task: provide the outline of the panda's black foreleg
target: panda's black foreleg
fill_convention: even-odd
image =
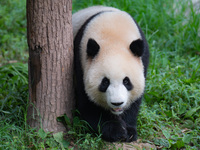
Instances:
[[[136,141],[137,139],[137,131],[136,126],[131,126],[126,123],[120,116],[116,116],[115,119],[108,121],[103,124],[102,125],[102,138],[107,141],[112,142],[120,141],[123,142],[129,142]]]
[[[102,126],[101,130],[102,134],[102,138],[107,141],[110,142],[123,141],[127,141],[128,135],[125,122],[120,118],[119,118],[109,121],[103,123]]]

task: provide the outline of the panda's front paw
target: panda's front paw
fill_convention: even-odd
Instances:
[[[130,142],[138,140],[137,139],[137,131],[136,127],[127,127],[126,130],[127,128],[127,132],[128,136],[126,140],[126,142]]]
[[[122,123],[116,122],[108,122],[110,123],[106,123],[102,128],[102,138],[107,141],[110,142],[122,141],[126,141],[127,137],[127,132],[126,128]]]

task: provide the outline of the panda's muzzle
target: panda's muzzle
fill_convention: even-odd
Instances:
[[[124,102],[120,102],[114,103],[116,102],[111,102],[111,103],[114,107],[115,108],[111,108],[111,112],[115,114],[121,114],[123,112],[123,108],[119,106],[123,105]]]

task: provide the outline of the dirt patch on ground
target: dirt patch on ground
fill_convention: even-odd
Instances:
[[[114,143],[109,145],[108,148],[109,149],[114,149],[119,150],[117,149],[124,150],[144,150],[142,149],[149,150],[155,150],[157,149],[155,145],[152,145],[148,143],[141,143],[138,141],[139,142],[124,143]]]

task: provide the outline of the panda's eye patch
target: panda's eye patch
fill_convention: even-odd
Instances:
[[[126,76],[123,80],[123,84],[127,89],[129,91],[133,89],[133,86],[129,78],[127,77]]]
[[[99,87],[99,91],[104,92],[106,92],[107,89],[110,84],[110,80],[108,78],[104,77],[101,82],[100,86]]]

